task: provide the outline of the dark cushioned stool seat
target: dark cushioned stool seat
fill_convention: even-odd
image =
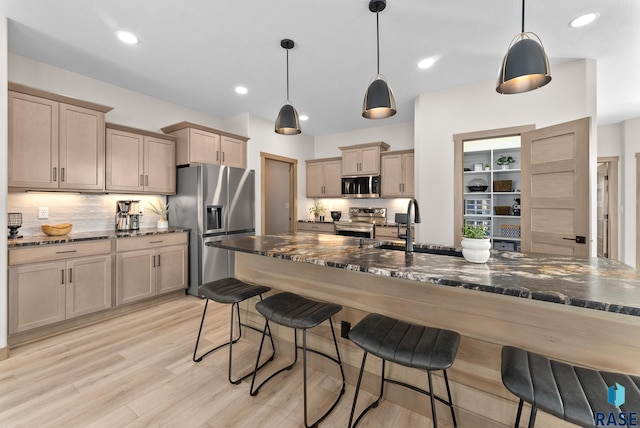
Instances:
[[[211,353],[225,346],[229,346],[228,380],[233,384],[238,384],[245,378],[253,374],[251,371],[239,379],[232,380],[232,357],[233,345],[242,337],[242,326],[243,326],[259,331],[255,327],[241,323],[240,314],[239,303],[253,297],[259,296],[262,301],[262,294],[270,291],[270,288],[265,286],[248,284],[234,277],[227,277],[200,285],[197,292],[206,299],[200,326],[193,355],[193,361],[198,362]],[[209,350],[199,357],[196,356],[209,301],[210,300],[225,304],[231,304],[230,334],[229,341],[224,343]],[[233,339],[234,319],[234,306],[237,319],[239,333],[237,338]],[[272,360],[275,354],[275,348],[269,331],[273,351],[270,358],[263,365]]]
[[[596,427],[596,413],[601,412],[607,415],[612,412],[640,412],[640,377],[579,367],[553,360],[541,355],[511,346],[505,346],[502,350],[502,362],[501,369],[503,385],[520,399],[516,419],[516,426],[520,423],[523,401],[532,405],[529,427],[534,427],[536,413],[538,409],[564,420],[585,427]],[[617,383],[624,387],[626,402],[618,409],[608,402],[608,388]]]
[[[314,301],[290,292],[283,292],[269,297],[256,304],[256,310],[265,317],[265,326],[250,390],[250,395],[257,395],[261,387],[278,374],[293,367],[296,363],[298,358],[298,348],[303,350],[303,381],[304,421],[305,427],[315,427],[330,414],[344,394],[346,381],[334,328],[331,318],[343,308],[337,304]],[[339,367],[342,379],[341,391],[329,409],[312,424],[308,424],[307,375],[307,351],[320,355],[336,363]],[[294,329],[294,361],[289,365],[273,373],[254,389],[256,375],[259,369],[258,364],[265,336],[269,327],[269,321],[280,325]],[[336,358],[322,352],[308,348],[306,337],[307,330],[318,325],[325,321],[329,321],[336,352]],[[302,330],[303,338],[303,347],[298,346],[298,329]]]
[[[355,326],[349,333],[349,338],[365,351],[360,372],[349,423],[350,428],[354,415],[359,388],[368,352],[382,359],[382,370],[380,394],[377,400],[360,414],[353,426],[357,425],[366,412],[377,406],[383,394],[384,381],[401,385],[430,396],[431,400],[434,427],[437,427],[437,422],[434,398],[450,407],[454,426],[457,426],[446,371],[454,362],[460,339],[460,335],[453,331],[416,325],[405,322],[389,317],[374,313],[368,315]],[[429,392],[408,384],[386,378],[384,372],[385,360],[409,367],[428,371]],[[430,393],[433,389],[431,374],[432,370],[443,370],[449,400],[447,401]]]

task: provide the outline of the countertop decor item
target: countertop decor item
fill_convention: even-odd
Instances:
[[[483,225],[465,225],[463,228],[462,251],[463,257],[468,261],[474,263],[485,263],[489,258],[491,245],[490,240],[487,235],[487,226]]]
[[[332,211],[330,212],[331,218],[335,221],[339,221],[341,217],[342,213],[341,211]]]
[[[156,203],[150,202],[148,203],[147,208],[148,210],[157,215],[160,216],[157,223],[157,229],[168,229],[168,224],[167,215],[170,205],[165,203],[161,199],[157,199]]]
[[[8,213],[8,220],[7,225],[9,229],[8,239],[15,239],[20,238],[23,236],[18,234],[18,230],[22,225],[22,213]]]
[[[488,183],[483,179],[477,178],[470,181],[467,186],[469,192],[483,192],[487,190],[488,186]]]
[[[498,165],[502,167],[502,169],[509,169],[509,165],[516,162],[516,160],[511,156],[501,156],[494,162]]]
[[[60,223],[62,224],[50,225],[45,224],[41,225],[41,230],[48,236],[60,236],[68,234],[72,228],[72,223]]]
[[[493,191],[496,192],[511,192],[512,190],[512,180],[494,180],[493,183]]]
[[[533,90],[543,86],[551,81],[549,62],[547,55],[540,39],[535,33],[529,32],[525,32],[524,26],[525,22],[525,0],[522,0],[522,19],[521,32],[514,37],[509,46],[508,51],[503,60],[496,89],[497,92],[503,94],[512,94],[521,93]]]
[[[287,96],[285,104],[281,108],[276,119],[275,126],[275,132],[284,135],[295,135],[301,133],[300,123],[298,113],[292,104],[289,99],[289,61],[288,56],[289,50],[293,48],[295,45],[294,41],[289,39],[283,39],[280,46],[286,50],[286,72]]]
[[[315,202],[309,210],[310,213],[313,214],[315,219],[318,220],[321,214],[322,214],[326,211],[326,207],[320,202]]]

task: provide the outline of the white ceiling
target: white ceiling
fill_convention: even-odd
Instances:
[[[302,124],[303,132],[315,136],[412,120],[415,96],[473,82],[496,78],[500,63],[512,38],[520,31],[521,4],[520,0],[389,0],[380,17],[381,73],[386,77],[396,96],[398,115],[386,120],[368,120],[361,117],[362,98],[376,68],[375,15],[368,11],[368,0],[1,0],[0,14],[9,17],[9,51],[17,54],[216,116],[223,119],[248,112],[273,121],[286,98],[285,51],[279,46],[282,38],[294,39],[296,46],[290,52],[290,99],[300,114],[307,114],[311,118]],[[598,124],[608,124],[640,115],[640,0],[528,0],[525,29],[537,33],[544,44],[552,65],[572,59],[591,58],[598,60]],[[585,12],[599,12],[600,18],[590,26],[572,30],[567,22]],[[128,30],[138,35],[141,43],[132,47],[123,44],[114,37],[115,30]],[[439,56],[439,60],[430,70],[419,70],[416,65],[421,58]],[[233,91],[236,85],[247,86],[250,92],[242,97]]]

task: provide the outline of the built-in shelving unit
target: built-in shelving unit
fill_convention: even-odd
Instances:
[[[464,224],[487,225],[493,248],[503,250],[520,250],[520,223],[519,206],[521,179],[520,163],[521,159],[519,139],[508,139],[470,141],[465,143],[464,149],[463,196],[463,212]],[[517,161],[504,168],[495,162],[502,156],[510,156]],[[486,189],[482,191],[473,191],[468,187],[474,185],[487,185]]]

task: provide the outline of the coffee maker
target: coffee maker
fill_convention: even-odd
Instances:
[[[139,230],[139,219],[140,215],[139,206],[139,201],[129,200],[117,200],[116,219],[116,230],[120,231]]]

